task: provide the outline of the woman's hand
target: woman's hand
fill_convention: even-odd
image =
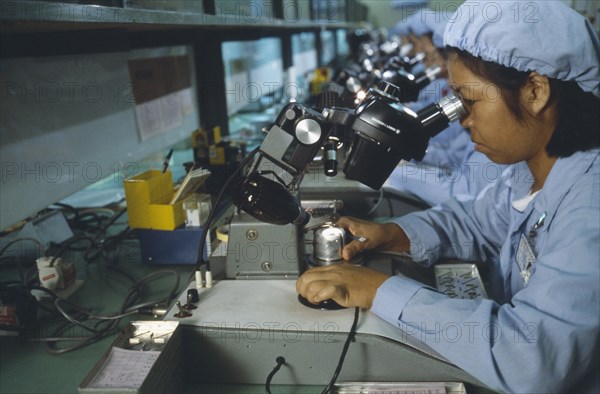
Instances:
[[[297,292],[308,300],[309,302],[317,304],[322,301],[329,299],[333,300],[340,305],[346,307],[357,307],[368,309],[372,306],[373,300],[379,287],[388,277],[388,275],[361,266],[345,263],[343,264],[314,268],[307,271],[299,278],[296,284]]]
[[[353,236],[361,238],[363,240],[353,240],[342,248],[342,257],[347,260],[351,259],[358,253],[364,250],[373,250],[399,252],[410,252],[410,242],[402,229],[396,223],[388,223],[382,224],[370,222],[348,217],[341,217],[336,223],[337,226],[344,228],[350,232]]]

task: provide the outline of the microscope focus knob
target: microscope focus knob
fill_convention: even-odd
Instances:
[[[306,145],[311,145],[319,141],[321,137],[322,132],[320,124],[316,121],[309,118],[305,118],[298,122],[296,126],[295,133],[297,139],[302,143]]]
[[[199,294],[197,289],[188,289],[187,294],[187,299],[188,303],[195,303],[199,301]]]

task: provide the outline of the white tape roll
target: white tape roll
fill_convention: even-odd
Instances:
[[[220,226],[217,228],[216,235],[217,239],[223,242],[228,242],[229,226],[227,225],[222,225],[224,226]]]

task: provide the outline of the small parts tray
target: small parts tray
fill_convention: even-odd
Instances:
[[[443,264],[435,266],[435,280],[437,289],[446,294],[451,298],[468,299],[480,299],[487,298],[487,294],[477,268],[475,264]]]

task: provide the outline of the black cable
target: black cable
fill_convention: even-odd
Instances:
[[[34,243],[40,248],[41,254],[43,254],[45,250],[45,248],[43,244],[38,240],[34,238],[28,237],[21,237],[23,238],[18,238],[11,241],[6,244],[0,251],[0,256],[11,246],[19,242],[25,241],[29,241]]]
[[[79,209],[67,204],[61,203],[54,203],[53,206],[60,207],[63,212],[71,212],[72,216],[69,217],[65,216],[71,228],[82,230],[85,232],[97,232],[101,230],[102,222],[108,219],[108,217],[100,215],[92,210],[88,209]],[[102,210],[112,210],[105,208]],[[114,210],[111,216],[111,218],[114,214]]]
[[[285,364],[285,358],[279,355],[276,359],[276,365],[267,377],[265,385],[266,393],[271,394],[270,386],[271,384],[272,379],[277,372],[278,372],[281,367],[281,366]]]
[[[120,217],[127,211],[123,209],[111,216],[108,222],[104,225],[100,226],[101,221],[105,219],[95,214],[90,212],[80,215],[76,209],[67,205],[58,203],[57,205],[66,207],[70,210],[77,212],[77,220],[81,220],[84,215],[95,215],[98,226],[91,226],[83,233],[93,233],[89,235],[81,235],[72,238],[59,244],[53,244],[54,247],[58,247],[58,251],[52,258],[49,266],[53,266],[58,258],[67,250],[78,251],[84,251],[83,257],[85,261],[90,262],[101,256],[109,265],[116,265],[118,261],[118,255],[121,242],[130,234],[130,228],[127,227],[116,235],[110,236],[106,234],[108,228]],[[86,241],[90,243],[87,248],[72,246],[81,241]],[[94,232],[89,230],[94,228]]]
[[[0,258],[9,247],[17,243],[25,241],[29,241],[35,243],[39,247],[41,256],[45,256],[46,249],[42,243],[38,240],[34,238],[26,237],[20,237],[22,238],[17,238],[7,243],[0,251]],[[19,274],[21,280],[25,285],[28,281],[28,275],[23,272],[23,268],[19,258],[17,258],[16,261]]]
[[[117,219],[123,215],[126,211],[125,209],[124,209],[112,216],[108,223],[103,226],[102,228],[102,232],[105,232]]]
[[[145,306],[158,304],[163,302],[163,300],[149,302],[134,306],[128,304],[126,308],[122,308],[120,314],[107,316],[95,315],[81,307],[70,302],[59,298],[55,298],[55,307],[67,320],[87,330],[93,331],[89,327],[84,325],[83,323],[72,318],[59,304],[61,302],[69,306],[76,311],[87,316],[89,318],[95,320],[117,320],[130,315],[138,313],[138,308]],[[167,297],[164,302],[168,305],[172,299],[176,296],[179,287],[180,277],[176,271],[168,270],[162,270],[151,273],[133,285],[130,290],[130,294],[142,294],[141,287],[145,282],[167,275],[175,275],[176,279],[173,288]]]
[[[52,354],[62,354],[82,348],[92,343],[94,343],[104,338],[117,332],[118,321],[114,321],[110,326],[103,330],[99,330],[98,332],[87,337],[85,337],[75,344],[71,346],[57,349],[56,344],[64,341],[59,341],[58,338],[62,337],[65,332],[71,328],[71,324],[67,321],[55,331],[51,336],[52,340],[46,341],[45,343],[45,347],[48,352]],[[71,342],[75,340],[74,337],[67,337],[65,340]]]
[[[79,212],[77,209],[70,205],[58,202],[54,204],[53,205],[64,209],[73,213],[73,216],[72,220],[73,222],[77,222],[79,220],[80,216],[79,217]],[[68,221],[71,219],[67,218]]]
[[[101,238],[102,232],[98,233],[92,240],[91,244],[85,252],[83,257],[88,263],[100,257],[109,265],[116,265],[118,262],[118,255],[120,246],[123,240],[127,239],[132,235],[131,228],[127,227],[119,233],[113,236],[108,236],[104,238]],[[112,252],[112,257],[108,254]]]
[[[355,335],[358,322],[359,312],[359,308],[357,307],[355,308],[354,319],[351,328],[345,343],[337,366],[333,376],[331,380],[321,394],[326,394],[330,392],[334,385],[342,368],[346,354],[348,350],[350,343],[353,339]]]
[[[69,241],[64,242],[68,242],[66,246],[67,250],[77,252],[83,252],[90,248],[90,247],[94,242],[94,240],[90,237],[83,235],[74,238]],[[77,244],[82,241],[88,241],[90,245],[84,246],[79,246],[75,245]],[[61,244],[50,243],[52,247],[59,247],[60,249]]]
[[[180,280],[179,274],[173,271],[159,271],[151,274],[138,281],[128,274],[114,267],[117,262],[120,245],[122,241],[132,236],[128,227],[115,235],[108,236],[107,230],[127,211],[123,210],[105,218],[93,212],[81,212],[73,207],[62,204],[56,204],[74,214],[69,221],[76,225],[79,229],[83,228],[83,235],[76,236],[59,244],[52,245],[56,250],[56,254],[52,254],[50,265],[54,265],[59,258],[68,250],[84,252],[84,259],[88,262],[101,256],[108,263],[107,267],[127,277],[134,283],[129,290],[118,312],[111,316],[96,315],[87,310],[69,302],[59,299],[54,292],[41,286],[36,285],[32,282],[37,279],[37,270],[35,266],[25,276],[20,265],[18,265],[22,283],[14,283],[30,290],[36,290],[45,292],[54,300],[53,309],[48,308],[39,304],[41,308],[50,314],[45,316],[54,319],[58,317],[64,320],[55,329],[53,334],[44,338],[34,338],[40,341],[44,340],[47,351],[53,354],[61,354],[81,348],[118,332],[120,324],[123,318],[131,314],[138,313],[142,307],[158,305],[163,302],[167,305],[177,296]],[[164,299],[140,303],[143,295],[144,283],[167,274],[173,274],[177,277],[173,288]],[[29,241],[36,243],[39,247],[41,255],[46,256],[48,251],[38,240],[31,238],[19,238],[9,242],[0,249],[0,258],[9,247],[18,242]],[[72,331],[76,326],[88,332],[88,335],[74,337]],[[61,342],[71,342],[67,347],[59,347]],[[89,242],[89,246],[79,245],[83,241]],[[62,305],[66,306],[71,309],[67,312]]]
[[[129,234],[131,230],[128,226],[123,231],[116,235],[107,237],[102,241],[101,254],[102,258],[110,265],[114,265],[118,264],[118,258],[122,242],[126,239]]]
[[[194,272],[199,271],[202,265],[206,263],[203,258],[205,245],[208,232],[210,231],[210,225],[212,222],[216,211],[224,193],[230,184],[260,149],[260,146],[251,151],[248,155],[240,164],[233,173],[227,180],[220,191],[205,223],[204,223],[202,235],[200,241],[196,266]]]
[[[55,298],[55,305],[57,310],[67,321],[57,328],[55,332],[50,335],[50,339],[45,342],[46,349],[49,353],[56,354],[62,354],[79,349],[115,333],[119,331],[119,323],[123,318],[133,314],[138,313],[141,308],[146,306],[160,304],[163,300],[154,301],[137,304],[135,303],[142,297],[142,286],[146,282],[168,274],[172,274],[176,276],[175,285],[165,300],[167,306],[177,293],[180,281],[180,277],[177,272],[170,270],[161,270],[150,274],[146,276],[132,285],[122,304],[118,315],[108,316],[101,316],[93,314],[83,308],[69,302]],[[61,348],[57,347],[58,343],[63,342],[59,338],[69,330],[73,328],[73,326],[77,326],[91,333],[87,336],[83,337],[73,345]],[[74,317],[58,305],[58,302],[62,302],[72,308],[78,314]],[[99,320],[92,326],[88,326],[82,322],[86,320]],[[75,340],[71,337],[66,337],[65,341],[73,342]]]

